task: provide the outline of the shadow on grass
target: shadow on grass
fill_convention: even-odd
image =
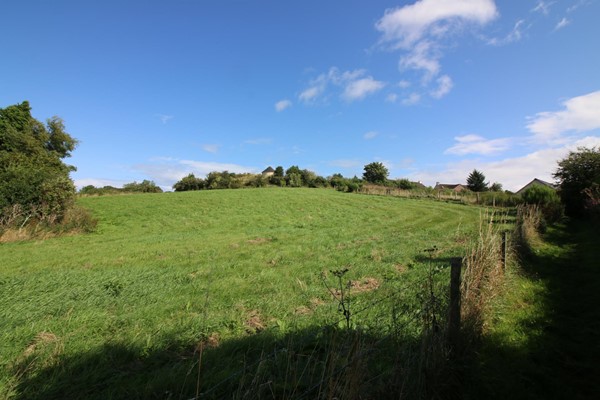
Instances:
[[[526,318],[515,319],[514,331],[527,336],[525,342],[519,341],[512,343],[508,333],[484,334],[481,355],[475,364],[470,366],[467,398],[558,399],[600,399],[600,231],[591,223],[573,222],[550,230],[544,236],[545,245],[537,246],[523,258],[524,277],[531,283],[531,289],[522,304],[515,305],[522,308],[534,307],[535,311],[528,314]]]
[[[121,343],[108,344],[88,352],[71,356],[59,356],[49,365],[36,366],[36,359],[42,359],[33,353],[16,366],[16,373],[21,376],[15,388],[15,398],[20,399],[220,399],[334,399],[371,398],[376,399],[399,398],[401,393],[422,390],[424,382],[430,384],[435,377],[422,374],[419,357],[414,356],[421,351],[422,341],[418,337],[405,339],[399,351],[398,341],[390,336],[382,338],[359,332],[330,328],[312,328],[287,334],[268,331],[220,343],[211,338],[196,344],[169,342],[169,347],[145,351]]]

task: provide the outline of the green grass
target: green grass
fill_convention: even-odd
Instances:
[[[551,226],[539,242],[534,243],[531,253],[522,259],[520,268],[511,271],[506,280],[507,286],[502,297],[496,302],[479,353],[469,371],[470,381],[467,385],[469,398],[560,399],[595,399],[600,395],[600,344],[600,272],[598,260],[600,256],[600,233],[595,224],[585,221]]]
[[[0,244],[0,395],[9,398],[57,398],[74,395],[101,398],[146,397],[190,398],[196,385],[196,377],[186,375],[196,363],[195,345],[209,337],[219,342],[220,353],[213,349],[212,360],[228,359],[228,370],[212,373],[213,383],[240,367],[247,352],[260,347],[263,339],[295,341],[340,317],[335,303],[325,289],[320,273],[337,269],[348,267],[347,280],[373,278],[381,283],[381,289],[354,296],[353,307],[360,308],[376,298],[388,282],[407,282],[421,278],[428,262],[423,250],[435,244],[439,261],[463,254],[466,239],[475,231],[480,212],[477,208],[431,201],[347,194],[328,190],[274,189],[232,190],[80,198],[79,204],[90,209],[99,221],[96,233],[36,241]],[[354,317],[359,324],[376,324],[371,320]]]

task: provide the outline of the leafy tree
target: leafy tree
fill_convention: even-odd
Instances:
[[[9,207],[18,205],[33,211],[40,217],[53,215],[60,220],[68,208],[72,206],[75,193],[75,187],[68,174],[76,168],[63,163],[62,159],[70,156],[78,142],[66,132],[63,121],[57,117],[49,118],[45,125],[32,117],[30,103],[26,102],[0,109],[0,214]]]
[[[476,192],[483,192],[488,190],[488,185],[485,181],[485,177],[483,173],[475,169],[470,173],[467,179],[467,186],[471,191]]]
[[[161,193],[164,191],[160,187],[155,184],[155,182],[147,180],[144,180],[140,183],[136,182],[128,183],[123,186],[123,192],[149,193]]]
[[[560,187],[559,191],[561,199],[565,206],[565,213],[570,216],[577,217],[581,217],[591,212],[594,212],[595,205],[594,200],[590,201],[590,194],[593,195],[595,186],[600,185],[600,148],[591,148],[580,147],[575,151],[571,151],[566,158],[558,162],[558,167],[553,177],[558,180]]]
[[[400,189],[404,190],[408,190],[415,189],[416,187],[415,183],[414,183],[407,179],[403,178],[404,179],[399,179],[395,181],[394,182],[395,186],[396,186]]]
[[[366,182],[377,184],[384,184],[387,180],[389,173],[388,169],[380,162],[373,162],[364,166],[363,178]]]
[[[180,180],[173,185],[173,189],[178,192],[181,191],[186,191],[199,190],[203,189],[205,185],[205,181],[203,179],[195,177],[194,173],[190,173],[190,174]]]
[[[293,187],[301,187],[302,185],[302,177],[300,173],[292,172],[293,173],[286,174],[286,178],[288,186]]]
[[[280,178],[284,177],[284,170],[282,166],[277,166],[275,169],[274,175],[273,176]]]
[[[490,186],[489,190],[493,192],[501,192],[503,188],[501,183],[495,182]]]
[[[301,175],[301,171],[299,167],[294,165],[288,168],[285,173],[286,177],[293,173],[295,173]]]

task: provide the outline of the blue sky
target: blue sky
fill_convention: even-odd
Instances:
[[[390,177],[424,181],[428,185],[463,182],[474,167],[482,171],[490,182],[501,182],[505,189],[515,190],[535,177],[551,181],[556,162],[578,146],[600,146],[600,0],[543,0],[276,1],[246,0],[48,1],[5,2],[0,17],[0,108],[28,100],[34,116],[42,121],[56,114],[65,120],[67,131],[81,142],[68,162],[78,168],[72,176],[77,185],[116,185],[148,178],[167,189],[191,171],[200,177],[211,171],[259,172],[268,167],[297,165],[324,175],[361,176],[366,163],[381,161],[390,169]]]

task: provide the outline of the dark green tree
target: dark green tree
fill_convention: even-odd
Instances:
[[[188,191],[199,190],[203,189],[205,185],[205,181],[203,179],[195,177],[194,173],[190,173],[190,174],[180,180],[173,185],[173,189],[176,191]]]
[[[575,151],[571,151],[566,158],[558,162],[558,167],[553,177],[558,180],[560,197],[565,207],[565,213],[570,216],[577,217],[582,217],[586,215],[597,211],[598,201],[594,194],[598,192],[597,188],[600,183],[600,148],[590,148],[580,147]]]
[[[369,183],[380,184],[385,184],[387,180],[389,173],[388,169],[380,162],[373,162],[364,166],[363,179]]]
[[[476,192],[483,192],[488,190],[488,183],[485,182],[485,177],[483,173],[475,169],[470,173],[467,179],[467,186],[471,191]]]
[[[495,192],[501,192],[503,188],[502,184],[497,182],[494,182],[489,188],[490,191]]]
[[[280,178],[284,177],[284,170],[282,166],[277,166],[275,169],[274,175],[273,176]]]
[[[128,183],[123,186],[123,192],[149,193],[161,193],[164,191],[160,187],[155,184],[155,182],[147,180],[144,180],[140,183],[136,182]]]
[[[75,187],[68,174],[76,168],[63,163],[62,159],[70,156],[78,142],[66,132],[63,121],[57,117],[49,118],[45,125],[32,117],[30,104],[26,101],[0,110],[0,214],[9,207],[18,205],[41,217],[53,215],[60,221],[66,210],[73,205]]]

